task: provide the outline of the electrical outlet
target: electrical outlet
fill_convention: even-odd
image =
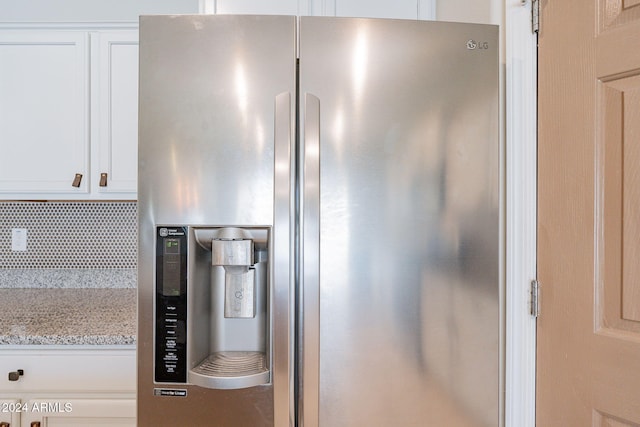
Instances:
[[[12,231],[12,251],[27,251],[27,229],[23,228],[13,228]]]

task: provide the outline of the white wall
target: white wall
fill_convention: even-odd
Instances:
[[[504,1],[500,0],[436,0],[436,20],[442,21],[465,22],[501,25],[503,20]]]
[[[198,13],[199,4],[198,0],[0,0],[0,22],[131,22],[137,22],[140,14],[165,14]]]
[[[202,5],[209,5],[219,13],[255,13],[376,17],[399,18],[415,15],[420,19],[434,19],[445,21],[502,24],[504,4],[503,0],[268,0],[74,0],[0,0],[0,22],[130,22],[137,21],[140,14],[171,14],[198,13]]]

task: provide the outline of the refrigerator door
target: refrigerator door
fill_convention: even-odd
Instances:
[[[302,17],[300,21],[300,86],[302,158],[302,281],[298,298],[305,311],[301,318],[300,417],[305,426],[495,426],[499,424],[500,380],[498,69],[498,29],[494,26],[413,21]]]
[[[293,330],[290,292],[293,267],[291,256],[293,234],[292,173],[296,88],[296,17],[195,15],[191,16],[142,16],[140,22],[139,212],[138,424],[142,426],[162,425],[215,426],[246,425],[257,426],[288,425],[293,416]],[[208,324],[214,305],[208,298],[194,298],[193,288],[208,289],[211,269],[224,270],[211,264],[211,238],[208,252],[191,240],[196,231],[208,232],[216,227],[243,227],[256,233],[268,232],[266,258],[254,260],[268,262],[265,322],[269,331],[257,345],[265,349],[267,376],[258,386],[243,386],[242,381],[210,381],[214,388],[193,385],[184,380],[185,374],[173,375],[174,364],[180,369],[182,354],[174,355],[173,347],[184,345],[188,364],[200,351],[207,355],[211,348],[202,348],[207,342],[234,341],[234,331],[222,331],[220,325],[244,325],[259,317],[253,306]],[[187,230],[187,310],[186,333],[187,344],[173,338],[167,348],[167,378],[179,377],[176,382],[160,381],[154,371],[154,363],[164,369],[162,336],[153,336],[166,320],[158,316],[155,262],[156,228],[165,226]],[[193,336],[195,324],[212,333]],[[193,267],[206,256],[201,273]],[[252,282],[240,284],[246,288],[259,286]]]

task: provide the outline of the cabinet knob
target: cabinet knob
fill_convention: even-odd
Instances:
[[[20,369],[19,369],[16,371],[9,372],[8,376],[8,380],[11,381],[17,381],[21,378],[20,377],[24,375],[24,370]]]
[[[83,177],[83,175],[79,173],[76,173],[74,179],[72,183],[72,186],[77,188],[80,187],[81,181]]]
[[[107,185],[107,180],[108,174],[106,173],[101,173],[100,176],[99,186],[102,187],[106,187]]]
[[[11,427],[10,423],[6,422],[2,421],[4,422],[0,422],[0,427]]]
[[[30,427],[41,427],[41,422],[39,421],[34,421],[30,423]]]

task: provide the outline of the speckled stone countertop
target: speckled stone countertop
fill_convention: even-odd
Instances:
[[[134,345],[136,341],[136,288],[0,288],[0,345]]]
[[[0,269],[0,345],[134,345],[136,341],[136,269]]]

